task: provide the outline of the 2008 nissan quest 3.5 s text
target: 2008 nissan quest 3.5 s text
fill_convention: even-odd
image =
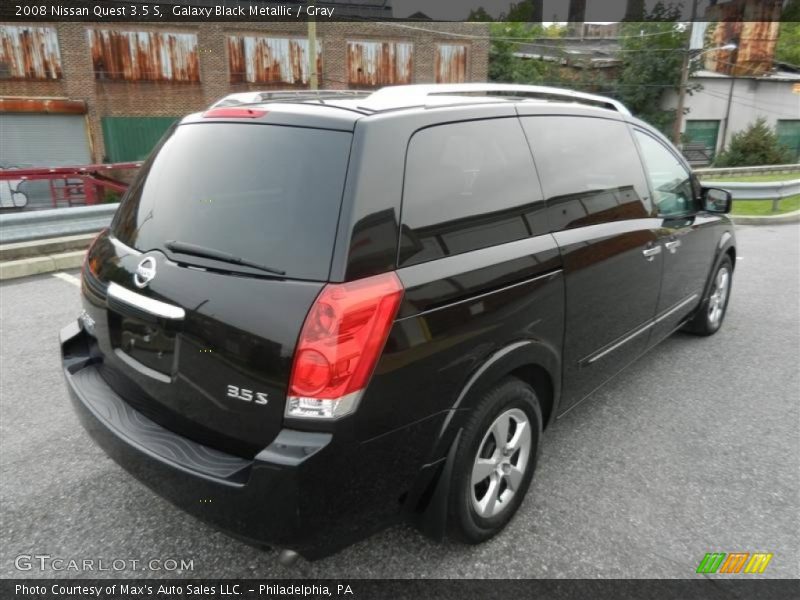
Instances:
[[[435,539],[448,533],[473,544],[499,533],[519,508],[533,475],[542,432],[551,422],[679,327],[707,336],[718,330],[725,315],[736,257],[729,192],[702,188],[681,155],[663,136],[611,99],[550,88],[511,85],[461,84],[383,88],[371,94],[271,94],[189,115],[165,134],[126,193],[110,227],[92,243],[82,270],[83,313],[60,333],[64,371],[76,412],[95,441],[134,476],[183,509],[241,538],[313,559],[325,556],[405,515]]]

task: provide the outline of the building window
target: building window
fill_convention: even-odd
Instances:
[[[62,68],[56,30],[50,27],[41,27],[6,25],[0,25],[0,79],[49,80],[56,80],[62,78]]]
[[[445,44],[440,44],[436,46],[435,63],[435,83],[462,83],[467,81],[467,45]]]
[[[248,83],[277,84],[284,86],[308,87],[309,81],[309,42],[305,39],[245,36],[229,36],[227,40],[228,52],[229,78],[231,83]],[[316,53],[317,73],[321,74],[322,62],[321,44],[318,40]]]
[[[387,85],[397,85],[408,84],[412,82],[413,65],[413,47],[412,43],[396,42],[362,41],[347,41],[347,57],[348,85],[355,88],[376,87]]]
[[[200,82],[197,35],[189,33],[160,32],[148,31],[123,31],[99,29],[88,29],[88,35],[95,78],[99,80],[185,82]]]
[[[716,149],[720,124],[720,120],[687,120],[685,128],[685,136],[687,144],[702,144],[704,147],[704,155],[709,162],[713,160]]]

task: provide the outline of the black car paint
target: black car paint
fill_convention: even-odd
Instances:
[[[403,169],[408,141],[415,131],[437,124],[491,118],[517,118],[518,108],[502,103],[421,110],[414,109],[363,117],[323,106],[311,117],[288,110],[270,112],[265,119],[354,132],[329,281],[346,281],[394,270],[406,288],[398,315],[357,412],[333,423],[283,418],[286,387],[297,337],[306,314],[324,283],[228,273],[212,261],[195,263],[208,270],[191,269],[159,251],[137,252],[104,233],[90,250],[83,272],[82,294],[85,310],[95,325],[92,334],[74,323],[61,332],[65,371],[74,404],[87,430],[110,455],[147,485],[182,508],[240,537],[294,549],[310,559],[324,556],[383,527],[406,512],[428,517],[426,530],[440,536],[446,516],[441,489],[447,486],[447,458],[472,406],[492,384],[510,373],[528,380],[540,394],[547,423],[563,413],[693,315],[721,256],[735,251],[731,224],[724,216],[698,211],[679,220],[647,217],[577,227],[399,268]],[[118,353],[123,314],[108,309],[107,286],[111,282],[186,309],[183,323],[155,323],[175,345],[166,349],[170,383],[161,382],[123,361]],[[142,416],[174,435],[245,460],[248,465],[233,482],[209,473],[199,463],[190,468],[130,440],[121,424],[114,429],[87,397],[99,398],[117,394]],[[611,118],[651,129],[624,115],[576,106],[525,105],[524,114]],[[698,288],[699,298],[597,360],[591,360],[672,308],[674,302]],[[159,275],[146,290],[134,289],[132,275],[144,254],[155,257]],[[266,407],[225,397],[225,386],[231,384],[269,393]],[[642,250],[678,236],[691,256],[662,252],[652,263],[642,259]],[[75,382],[80,369],[94,369],[98,376]],[[592,295],[601,283],[607,295]]]

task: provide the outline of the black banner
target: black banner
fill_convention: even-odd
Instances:
[[[415,22],[485,20],[539,22],[600,22],[658,20],[735,21],[758,21],[797,20],[800,10],[779,0],[717,3],[710,0],[652,0],[519,0],[323,0],[163,0],[4,0],[0,5],[0,21],[80,21],[193,22],[304,21],[312,18],[320,22],[399,21]]]
[[[368,580],[119,580],[3,580],[0,584],[0,598],[7,600],[39,599],[46,600],[90,599],[103,600],[153,599],[164,600],[195,598],[231,600],[270,600],[303,598],[310,600],[320,600],[334,598],[361,600],[369,599],[420,600],[431,598],[457,600],[538,598],[560,600],[582,599],[603,600],[682,600],[697,599],[710,600],[737,599],[780,600],[797,597],[799,584],[794,580],[757,580],[725,578],[686,580]]]

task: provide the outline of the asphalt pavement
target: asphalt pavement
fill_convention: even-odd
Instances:
[[[73,414],[60,371],[57,337],[59,329],[79,314],[76,272],[46,275],[0,284],[0,577],[308,577],[691,578],[706,552],[768,552],[774,555],[764,575],[736,576],[800,578],[800,224],[738,228],[739,252],[728,315],[720,333],[707,339],[677,333],[637,362],[545,432],[538,470],[528,497],[510,526],[496,538],[476,547],[430,541],[407,525],[394,526],[325,560],[285,567],[276,562],[277,553],[249,547],[184,514],[135,481],[94,445]],[[69,561],[93,560],[94,570],[72,570]],[[169,559],[191,561],[191,568],[173,570]],[[98,571],[101,559],[108,571]]]

